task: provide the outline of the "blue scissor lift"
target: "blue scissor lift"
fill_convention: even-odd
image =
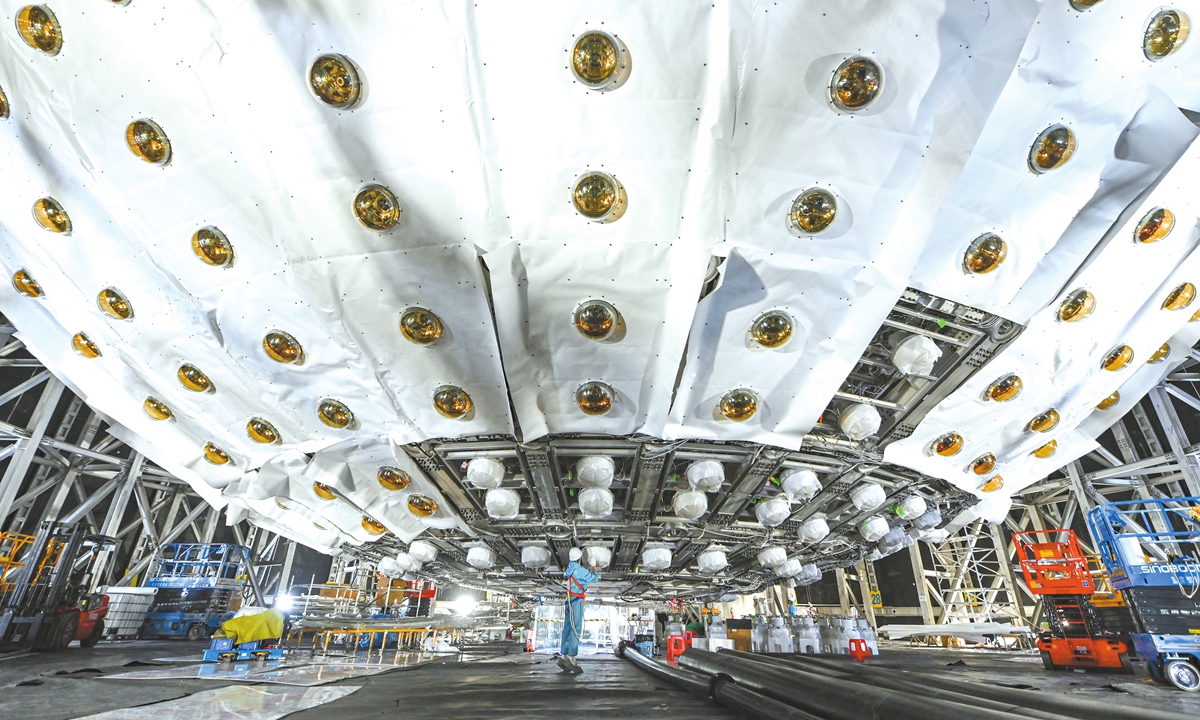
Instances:
[[[244,546],[216,543],[170,543],[159,548],[148,572],[145,586],[159,589],[143,624],[142,637],[184,638],[198,640],[211,636],[221,623],[234,615],[227,610],[234,593],[240,593],[249,567],[250,550]]]
[[[1088,514],[1088,522],[1114,589],[1121,592],[1133,615],[1136,631],[1132,636],[1135,650],[1146,662],[1149,673],[1154,680],[1188,691],[1200,691],[1200,497],[1185,497],[1107,503],[1096,507]]]

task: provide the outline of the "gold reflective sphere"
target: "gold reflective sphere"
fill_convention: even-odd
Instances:
[[[117,320],[129,320],[134,316],[132,306],[122,293],[113,288],[106,288],[99,293],[97,300],[98,306],[104,313]]]
[[[332,399],[325,399],[318,405],[318,416],[322,423],[332,428],[341,429],[349,427],[354,421],[354,415],[350,409],[340,401]]]
[[[1002,488],[1004,484],[1003,476],[997,475],[983,482],[979,487],[980,492],[988,493],[996,491]]]
[[[775,348],[786,344],[792,336],[794,327],[791,317],[780,311],[770,311],[759,316],[754,322],[751,328],[751,333],[757,343],[768,348]]]
[[[288,333],[278,330],[273,330],[264,337],[263,344],[264,350],[269,357],[277,362],[288,364],[303,364],[305,357],[303,349],[297,340]]]
[[[40,199],[35,202],[32,209],[34,217],[37,223],[48,231],[60,234],[69,234],[73,227],[69,216],[62,207],[54,198],[47,197]]]
[[[12,280],[13,287],[22,294],[32,298],[40,297],[44,294],[39,285],[26,270],[20,269],[14,273]]]
[[[1028,429],[1035,432],[1048,432],[1052,430],[1059,424],[1060,416],[1058,412],[1054,409],[1049,409],[1033,418],[1028,424]]]
[[[986,453],[973,461],[970,466],[971,471],[977,475],[986,475],[994,469],[996,464],[996,458],[994,454],[990,453]]]
[[[360,190],[354,199],[353,206],[354,214],[362,224],[368,228],[379,231],[385,231],[394,227],[399,220],[401,209],[394,194],[384,186],[373,184],[367,186]]]
[[[591,171],[578,178],[571,194],[572,203],[579,213],[590,220],[601,222],[617,220],[624,212],[627,200],[623,186],[609,173],[598,171]]]
[[[264,444],[275,444],[280,442],[280,437],[278,432],[272,424],[260,418],[256,417],[247,422],[247,435],[256,442]]]
[[[721,398],[719,405],[720,412],[726,419],[737,422],[742,422],[748,420],[754,416],[758,408],[758,399],[753,391],[743,388],[739,388],[729,392]]]
[[[1068,128],[1062,125],[1054,125],[1043,131],[1038,137],[1030,150],[1029,161],[1029,167],[1034,173],[1039,174],[1060,167],[1068,161],[1076,150],[1076,141],[1075,134]]]
[[[1159,12],[1152,19],[1145,30],[1143,42],[1143,50],[1146,58],[1152,61],[1161,60],[1179,49],[1187,39],[1190,28],[1190,21],[1186,14],[1177,10],[1172,9]]]
[[[1163,309],[1173,311],[1183,309],[1189,306],[1195,298],[1196,294],[1196,288],[1191,282],[1184,282],[1174,288],[1162,304]]]
[[[178,368],[177,377],[181,385],[187,389],[196,392],[215,392],[215,387],[209,378],[198,368],[190,364],[183,364]]]
[[[1001,402],[1009,401],[1017,397],[1022,390],[1023,386],[1022,380],[1014,374],[1009,374],[999,379],[990,385],[987,389],[985,393],[986,398],[994,401]]]
[[[434,514],[438,508],[437,502],[427,496],[418,494],[413,494],[408,497],[407,505],[409,512],[418,517],[428,517]]]
[[[854,57],[843,62],[834,73],[830,85],[830,100],[837,109],[847,112],[853,112],[863,109],[876,99],[882,90],[884,78],[882,68],[874,61],[865,57]]]
[[[312,488],[315,495],[324,500],[332,500],[336,499],[336,495],[331,487],[322,483],[314,481]]]
[[[49,55],[55,55],[61,50],[63,41],[61,28],[53,12],[43,5],[31,5],[23,8],[18,12],[16,19],[16,26],[22,39],[31,47]]]
[[[1105,411],[1120,403],[1120,392],[1114,391],[1111,395],[1102,400],[1097,406],[1097,410]]]
[[[620,70],[619,49],[611,36],[602,32],[590,32],[582,35],[577,39],[571,54],[572,69],[576,77],[585,84],[591,86],[604,86],[617,75]]]
[[[1135,231],[1135,240],[1140,243],[1147,244],[1159,241],[1168,235],[1173,228],[1175,220],[1174,215],[1170,210],[1163,208],[1156,208],[1145,215],[1138,225]]]
[[[372,535],[383,535],[387,530],[386,526],[374,519],[367,516],[363,516],[361,522],[363,529],[368,533]]]
[[[1071,6],[1074,9],[1082,12],[1088,10],[1092,7],[1100,2],[1102,0],[1069,0]]]
[[[5,119],[9,117],[10,109],[7,98],[1,87],[0,90],[0,119]]]
[[[1032,453],[1036,458],[1043,459],[1048,458],[1055,454],[1057,450],[1057,440],[1052,440],[1047,443],[1034,450]]]
[[[398,491],[403,490],[408,487],[411,482],[411,476],[406,472],[398,468],[391,466],[381,466],[377,472],[377,479],[380,485],[385,489],[391,491]]]
[[[425,345],[432,343],[441,337],[444,328],[441,321],[436,314],[426,309],[418,307],[414,307],[405,310],[401,315],[399,323],[400,329],[405,338],[414,344]]]
[[[216,465],[223,465],[230,462],[230,456],[221,448],[210,442],[204,446],[204,457],[207,462]]]
[[[1102,362],[1102,369],[1109,371],[1117,371],[1123,369],[1131,363],[1134,357],[1133,349],[1126,345],[1120,345],[1109,352]]]
[[[192,237],[192,248],[197,257],[206,264],[218,267],[226,267],[231,266],[234,260],[234,254],[232,246],[222,231],[214,227],[204,227],[195,232]]]
[[[1192,315],[1188,322],[1190,323],[1193,322],[1200,320],[1200,310],[1197,311]]]
[[[441,386],[435,392],[433,398],[433,404],[438,413],[449,419],[458,419],[467,415],[473,408],[472,402],[468,394],[460,388],[455,386]]]
[[[590,300],[581,304],[574,313],[573,323],[578,331],[587,338],[595,340],[603,340],[609,338],[617,328],[619,314],[611,304],[601,300]]]
[[[1004,262],[1007,252],[1007,246],[1004,240],[992,233],[986,233],[974,239],[968,247],[963,258],[963,271],[968,274],[985,274],[993,271]]]
[[[1169,343],[1163,343],[1158,350],[1157,349],[1147,361],[1148,364],[1157,364],[1166,359],[1170,354],[1171,348]]]
[[[961,450],[964,444],[964,440],[960,434],[955,432],[951,432],[943,435],[933,442],[930,448],[931,452],[943,457],[950,457],[958,454]]]
[[[578,407],[586,414],[595,416],[607,413],[612,408],[614,394],[611,387],[604,383],[593,381],[581,385],[577,390],[575,396]]]
[[[337,108],[347,109],[353,107],[360,99],[361,85],[358,73],[352,61],[343,55],[328,54],[318,57],[310,68],[309,77],[310,86],[315,95],[324,103]]]
[[[173,414],[166,404],[155,398],[151,397],[147,397],[143,403],[143,409],[146,415],[152,419],[158,421],[163,421],[171,419]]]
[[[129,148],[133,153],[145,161],[157,165],[165,165],[171,160],[171,143],[160,127],[150,119],[141,119],[133,122],[127,127],[126,136],[126,141]]]
[[[95,343],[85,334],[81,332],[75,334],[72,339],[72,348],[80,355],[89,359],[93,359],[101,356],[101,352]]]
[[[832,193],[820,188],[812,188],[802,192],[793,202],[789,211],[789,222],[794,231],[811,235],[818,234],[828,229],[835,220],[837,212],[837,202]]]
[[[1088,317],[1095,310],[1095,297],[1091,292],[1085,289],[1077,289],[1065,298],[1058,309],[1058,319],[1064,322],[1077,322]]]

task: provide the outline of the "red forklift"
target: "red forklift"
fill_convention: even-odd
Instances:
[[[1049,629],[1040,633],[1037,645],[1046,670],[1081,668],[1133,673],[1127,646],[1116,633],[1107,629],[1092,599],[1096,591],[1096,583],[1076,534],[1070,530],[1018,531],[1013,536],[1023,575],[1030,592],[1041,597],[1043,613]]]
[[[23,556],[15,579],[4,585],[0,600],[0,651],[64,650],[72,641],[79,640],[82,647],[93,647],[103,635],[104,620],[109,606],[109,596],[87,592],[91,586],[94,560],[102,550],[112,550],[117,546],[114,538],[89,534],[85,523],[68,524],[46,521],[41,524],[34,540]]]

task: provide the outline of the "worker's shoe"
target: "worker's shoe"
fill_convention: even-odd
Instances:
[[[556,664],[565,672],[574,672],[574,671],[567,657],[559,654],[556,658]]]
[[[578,674],[583,672],[583,668],[579,665],[575,657],[567,657],[567,662],[570,667],[570,671]]]

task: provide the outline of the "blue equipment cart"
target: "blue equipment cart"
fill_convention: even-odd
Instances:
[[[161,546],[149,569],[145,586],[159,589],[142,626],[142,637],[184,638],[198,640],[210,637],[224,621],[232,617],[229,606],[234,594],[241,592],[249,563],[249,549],[240,545],[212,543],[174,543]]]
[[[1098,506],[1088,514],[1088,522],[1114,589],[1121,591],[1132,614],[1137,629],[1132,635],[1135,650],[1146,662],[1149,674],[1157,681],[1188,691],[1200,691],[1200,497],[1113,502]]]

